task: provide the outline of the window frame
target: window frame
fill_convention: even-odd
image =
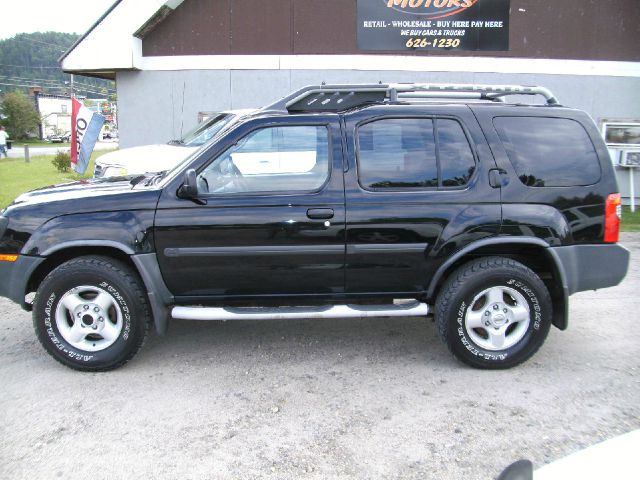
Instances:
[[[327,159],[328,167],[326,179],[317,189],[311,190],[266,190],[246,192],[231,192],[211,193],[213,192],[202,193],[198,192],[198,198],[245,197],[274,196],[293,196],[319,194],[325,189],[330,182],[333,172],[333,144],[331,124],[322,122],[318,123],[309,122],[295,123],[290,123],[272,123],[256,125],[235,141],[219,152],[209,161],[205,163],[195,171],[197,177],[205,170],[228,152],[232,148],[243,140],[257,131],[272,128],[300,127],[304,126],[313,127],[320,127],[325,129],[327,133]]]
[[[358,186],[365,191],[377,193],[392,192],[400,192],[404,193],[417,192],[459,191],[468,190],[478,174],[478,169],[479,161],[475,146],[471,139],[469,132],[465,124],[459,117],[452,115],[386,115],[369,118],[356,124],[354,137],[355,143],[356,174]],[[431,120],[433,127],[438,183],[438,187],[381,187],[373,188],[364,186],[361,182],[360,172],[361,166],[359,129],[365,125],[384,120]],[[471,152],[474,163],[474,171],[466,184],[461,186],[442,186],[442,173],[440,157],[440,151],[437,124],[438,119],[454,120],[461,128]]]

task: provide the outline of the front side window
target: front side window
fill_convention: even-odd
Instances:
[[[364,188],[373,190],[389,188],[412,189],[459,187],[465,186],[469,181],[475,169],[475,160],[470,146],[460,123],[451,119],[410,118],[412,119],[384,119],[365,124],[358,129],[358,170],[359,182]]]
[[[198,177],[198,192],[204,194],[221,193],[292,192],[305,192],[318,190],[326,181],[329,175],[328,142],[328,132],[325,126],[284,126],[258,129],[250,133],[236,144],[228,149],[203,170]]]

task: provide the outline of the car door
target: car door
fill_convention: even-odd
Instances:
[[[472,112],[464,105],[431,105],[427,106],[397,106],[375,107],[348,115],[345,120],[346,124],[349,164],[345,179],[347,220],[346,293],[394,293],[412,296],[425,290],[435,271],[449,255],[471,241],[498,234],[501,222],[500,189],[491,187],[488,182],[489,170],[497,167]]]
[[[163,191],[156,214],[154,235],[161,273],[170,291],[183,301],[200,299],[334,294],[344,291],[345,212],[342,147],[339,123],[336,115],[319,117],[299,115],[295,117],[256,119],[246,122],[232,130],[191,165],[197,171],[198,195],[195,199],[181,199],[176,193],[183,180],[179,177]]]

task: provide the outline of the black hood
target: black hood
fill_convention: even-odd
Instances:
[[[155,209],[160,192],[157,186],[146,186],[144,181],[136,182],[141,178],[123,177],[114,177],[106,179],[90,179],[42,188],[25,193],[16,198],[13,203],[9,205],[3,214],[10,217],[19,216],[30,216],[35,220],[41,221],[63,215],[93,212],[100,212],[126,210],[140,210]]]

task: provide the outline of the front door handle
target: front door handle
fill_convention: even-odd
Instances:
[[[330,208],[311,208],[307,210],[307,217],[311,219],[330,219],[334,217],[334,210]]]

